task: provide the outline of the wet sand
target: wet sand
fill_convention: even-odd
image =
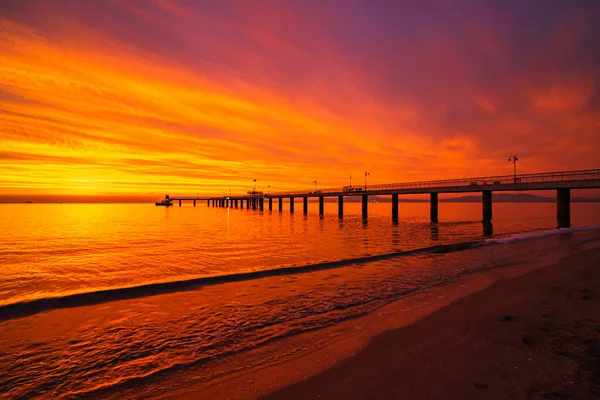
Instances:
[[[385,332],[377,336],[355,354],[321,373],[266,395],[265,399],[561,399],[600,399],[600,249],[594,249],[565,258],[557,264],[515,277],[498,281],[486,289],[459,299],[411,325]],[[284,368],[295,368],[290,364]]]

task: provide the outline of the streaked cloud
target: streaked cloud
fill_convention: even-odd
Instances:
[[[308,186],[315,178],[324,186],[337,186],[369,169],[373,183],[509,173],[508,154],[521,155],[521,170],[529,172],[597,167],[600,147],[600,40],[600,3],[583,1],[565,2],[444,2],[345,1],[313,2],[279,1],[186,1],[182,0],[10,1],[0,3],[0,136],[0,192],[5,193],[80,194],[215,193],[246,190],[254,178],[279,190]]]

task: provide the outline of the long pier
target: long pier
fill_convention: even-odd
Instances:
[[[295,198],[303,198],[303,212],[308,213],[308,198],[318,198],[320,216],[324,215],[324,197],[337,197],[339,218],[343,217],[344,197],[362,197],[362,217],[367,218],[369,196],[380,196],[391,195],[392,218],[397,220],[399,211],[399,195],[430,194],[430,218],[432,222],[438,222],[438,211],[439,193],[465,193],[480,192],[482,204],[482,222],[489,224],[492,220],[492,212],[493,192],[510,191],[524,191],[555,190],[557,202],[557,224],[559,228],[570,226],[571,189],[585,189],[600,188],[600,169],[484,177],[483,177],[404,183],[383,184],[363,186],[349,186],[333,188],[327,188],[311,191],[296,191],[264,194],[260,192],[252,191],[245,195],[194,197],[171,197],[170,201],[177,201],[180,207],[183,201],[192,201],[195,207],[197,201],[206,201],[208,206],[238,208],[245,208],[262,211],[267,199],[269,212],[273,210],[273,200],[277,200],[279,213],[283,211],[283,199],[289,201],[291,214],[295,211]]]

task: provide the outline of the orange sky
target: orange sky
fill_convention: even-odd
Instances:
[[[396,182],[513,173],[507,156],[518,153],[520,172],[600,168],[600,78],[597,6],[546,8],[539,19],[523,19],[528,10],[518,6],[476,7],[465,1],[462,10],[393,4],[383,1],[307,3],[276,1],[225,1],[221,3],[166,0],[130,1],[8,1],[0,4],[0,195],[145,195],[246,192],[256,177],[259,188],[281,191],[305,187],[346,185],[351,174],[360,183],[365,170],[371,171],[370,183]]]

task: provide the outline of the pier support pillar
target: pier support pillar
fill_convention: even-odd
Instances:
[[[181,200],[177,201],[179,202],[179,207],[181,207],[182,201]]]
[[[308,213],[308,197],[304,196],[303,199],[303,213],[306,214]]]
[[[210,206],[210,200],[207,200],[207,206]]]
[[[338,216],[339,218],[343,218],[344,200],[344,196],[338,196]]]
[[[398,218],[398,194],[392,194],[392,218],[395,220],[399,219]]]
[[[272,211],[272,199],[273,198],[269,197],[268,202],[269,211]]]
[[[234,207],[237,208],[238,208],[238,199],[235,199],[234,202]]]
[[[363,196],[362,194],[362,215],[363,219],[367,218],[368,214],[368,195],[364,194]]]
[[[482,221],[484,222],[488,222],[492,220],[492,191],[483,191],[482,194],[482,209],[483,217]]]
[[[562,188],[557,190],[557,218],[558,228],[566,228],[570,226],[570,201],[571,203],[570,194],[570,189],[566,188]]]
[[[433,192],[431,193],[430,194],[430,218],[431,222],[438,222],[438,194],[437,192]]]
[[[322,216],[324,215],[324,198],[323,196],[319,196],[319,215]]]
[[[244,199],[241,199],[239,200],[240,204],[240,208],[243,209],[244,209]]]
[[[193,206],[196,207],[196,200],[193,200]]]
[[[257,200],[256,198],[252,198],[252,209],[255,210],[257,209]]]
[[[283,210],[283,199],[284,198],[280,197],[278,199],[278,208],[279,212],[282,212]]]
[[[259,210],[262,211],[264,210],[264,198],[261,197],[259,200]]]
[[[251,201],[252,200],[248,199],[246,201],[246,208],[249,209],[251,208]]]
[[[290,197],[290,212],[293,213],[294,211],[294,197]]]

